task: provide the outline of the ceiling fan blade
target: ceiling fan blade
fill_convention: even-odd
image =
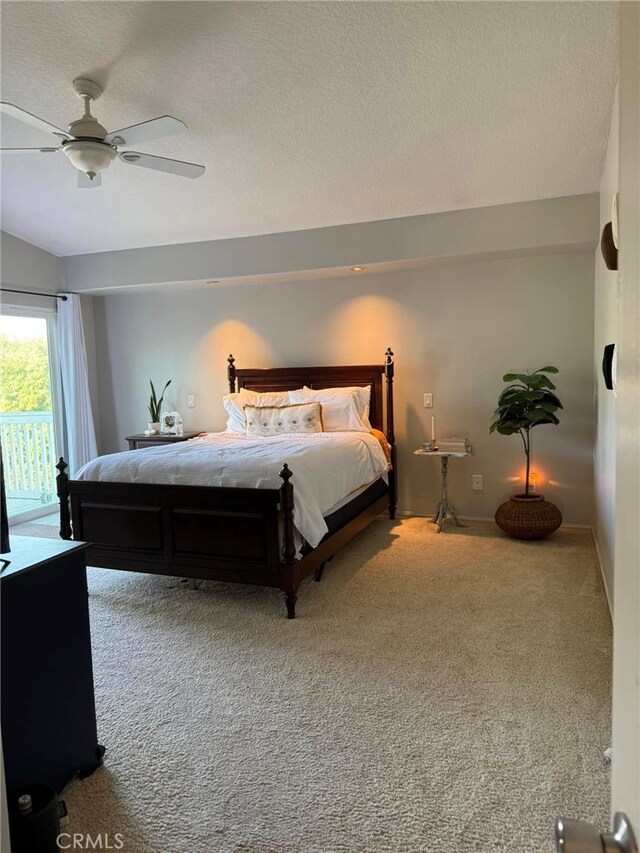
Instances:
[[[102,180],[100,172],[96,174],[93,179],[90,179],[88,175],[84,172],[78,171],[77,187],[82,188],[90,188],[97,187],[101,186]]]
[[[104,141],[110,144],[121,145],[133,145],[182,132],[188,128],[185,123],[171,116],[162,116],[132,126],[115,131],[107,135]]]
[[[122,161],[128,164],[152,169],[191,178],[196,178],[204,174],[205,170],[204,166],[157,156],[136,152],[123,152],[119,156]]]
[[[12,104],[4,102],[0,102],[0,113],[4,114],[35,128],[63,139],[70,139],[69,133],[38,117]]]
[[[1,148],[0,153],[5,154],[23,154],[46,153],[54,153],[61,149],[50,147],[43,147],[41,148]]]

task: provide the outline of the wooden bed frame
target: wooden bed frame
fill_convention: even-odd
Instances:
[[[372,426],[384,432],[391,447],[392,459],[388,491],[330,534],[300,559],[296,559],[293,518],[295,474],[285,462],[280,473],[283,483],[278,489],[212,487],[81,481],[68,479],[66,462],[61,457],[58,464],[57,491],[60,504],[60,537],[92,542],[87,552],[88,565],[192,578],[277,587],[284,591],[288,618],[294,618],[298,587],[303,579],[314,572],[318,579],[327,560],[385,509],[395,518],[397,481],[393,410],[394,358],[389,348],[383,365],[310,367],[263,369],[236,369],[234,357],[229,355],[227,372],[230,393],[243,388],[259,391],[292,390],[306,386],[316,388],[370,385],[371,389],[370,419]],[[283,523],[283,546],[279,542],[279,518]],[[386,407],[383,413],[383,375],[386,383]]]

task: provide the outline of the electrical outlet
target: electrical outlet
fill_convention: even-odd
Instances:
[[[472,489],[474,490],[483,491],[483,475],[479,474],[473,474],[472,477]]]
[[[195,406],[195,398],[193,394],[189,394],[187,397],[187,404],[188,408],[194,408]]]
[[[433,406],[433,394],[431,393],[425,393],[424,396],[424,407],[427,408],[432,408]]]

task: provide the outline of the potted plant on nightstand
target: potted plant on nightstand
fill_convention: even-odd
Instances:
[[[551,534],[560,526],[562,519],[559,509],[541,495],[532,492],[530,477],[531,449],[531,429],[544,424],[558,424],[557,410],[564,407],[555,393],[555,386],[547,374],[558,374],[558,369],[553,366],[547,366],[531,373],[508,373],[503,376],[503,381],[509,384],[500,395],[490,428],[491,434],[495,431],[503,435],[521,434],[526,460],[525,493],[513,496],[498,508],[495,517],[496,523],[503,531],[516,538],[527,539],[541,539]]]
[[[153,382],[150,379],[151,394],[148,409],[151,419],[148,425],[148,429],[156,432],[160,432],[160,413],[165,391],[172,381],[171,379],[166,382],[159,399],[157,397]]]

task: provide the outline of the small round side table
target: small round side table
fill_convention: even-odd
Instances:
[[[447,482],[448,466],[448,461],[449,457],[455,457],[462,458],[472,455],[468,452],[424,451],[421,449],[414,451],[414,455],[418,456],[433,457],[440,457],[441,461],[441,496],[437,508],[433,523],[437,525],[437,532],[440,533],[445,519],[450,516],[458,527],[465,527],[459,521],[455,509],[448,499],[448,486]]]

